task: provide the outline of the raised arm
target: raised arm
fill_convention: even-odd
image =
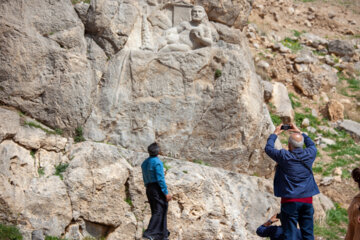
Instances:
[[[276,149],[275,149],[274,145],[277,138],[277,135],[281,133],[284,130],[281,130],[281,128],[282,124],[275,129],[274,133],[269,136],[265,147],[265,151],[268,156],[278,163],[279,163],[282,158],[281,157],[281,151]]]
[[[304,143],[306,147],[306,151],[307,151],[312,154],[313,158],[315,159],[317,153],[317,149],[314,142],[312,141],[310,137],[303,133],[302,134],[302,135],[304,139]]]

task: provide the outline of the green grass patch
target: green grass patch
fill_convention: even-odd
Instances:
[[[89,4],[90,4],[90,0],[73,0],[71,1],[74,6],[76,4],[82,2]]]
[[[291,102],[292,108],[294,109],[298,107],[301,107],[301,104],[298,100],[300,99],[293,93],[289,93],[288,95]]]
[[[75,134],[74,139],[75,143],[77,143],[85,141],[85,138],[83,136],[83,130],[81,126],[78,126],[75,130]]]
[[[55,167],[55,174],[53,175],[59,176],[62,181],[63,179],[63,174],[66,170],[69,165],[68,163],[60,163],[56,166]]]
[[[306,113],[301,113],[295,112],[295,121],[297,126],[301,126],[302,121],[306,118],[308,118],[311,126],[317,129],[317,128],[321,123],[318,118],[314,117],[312,114]],[[305,129],[301,129],[305,131],[307,130]]]
[[[166,171],[170,170],[171,167],[169,165],[168,166],[166,161],[165,160],[163,163],[164,168]]]
[[[183,171],[184,174],[188,174],[188,171],[184,170]]]
[[[316,236],[321,236],[325,238],[327,240],[340,240],[346,232],[346,227],[348,223],[347,209],[341,208],[339,204],[335,203],[335,208],[327,211],[325,223],[321,224],[317,222],[315,222],[314,228],[314,232]]]
[[[272,121],[275,126],[277,126],[281,124],[282,122],[279,116],[276,115],[271,113],[270,112],[270,116]]]
[[[326,56],[326,53],[322,52],[318,50],[314,50],[312,51],[315,55],[320,56]]]
[[[291,49],[291,51],[295,53],[296,52],[302,49],[302,46],[298,40],[294,40],[288,37],[281,41],[281,42],[284,46],[290,49]]]
[[[35,122],[31,121],[25,121],[24,124],[25,126],[29,126],[29,127],[41,129],[43,131],[48,134],[61,135],[62,133],[61,129],[59,132],[59,129],[54,131],[50,130],[49,130],[45,128],[39,124]],[[59,134],[60,132],[61,130],[61,134]]]
[[[19,230],[16,226],[0,224],[0,240],[22,240],[23,238],[23,237]]]
[[[45,174],[44,168],[43,167],[39,167],[38,170],[39,177],[40,176],[44,176]]]
[[[36,150],[32,149],[30,152],[31,157],[34,159],[35,159],[35,156]]]
[[[295,37],[299,37],[304,33],[306,33],[306,31],[301,31],[301,32],[296,30],[292,30],[293,34]]]
[[[191,162],[199,164],[202,165],[209,166],[211,165],[201,160],[197,159],[196,159]]]
[[[343,167],[343,173],[342,177],[347,179],[350,175],[349,168],[351,168],[354,163],[360,163],[360,145],[355,143],[355,142],[348,133],[342,130],[337,130],[338,135],[326,131],[322,131],[323,136],[335,140],[335,144],[329,145],[324,149],[332,159],[332,162],[327,164],[323,172],[323,176],[329,176],[336,167]]]
[[[130,197],[128,197],[124,199],[125,202],[132,207],[133,205],[132,201]]]
[[[47,236],[46,235],[45,240],[66,240],[68,239],[64,238],[53,236]]]

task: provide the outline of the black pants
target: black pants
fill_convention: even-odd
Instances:
[[[148,227],[144,233],[144,237],[151,237],[157,240],[162,240],[167,238],[170,234],[167,229],[167,217],[168,203],[164,194],[161,190],[160,186],[156,183],[151,183],[146,186],[146,193],[148,200],[150,204],[151,212],[152,215]]]

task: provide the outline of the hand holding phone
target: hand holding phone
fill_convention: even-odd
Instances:
[[[287,130],[291,129],[291,126],[288,124],[283,124],[280,129],[283,130]]]

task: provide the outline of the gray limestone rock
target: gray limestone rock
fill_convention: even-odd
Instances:
[[[45,238],[45,237],[42,230],[34,230],[31,235],[31,240],[44,240]]]
[[[301,40],[307,44],[308,45],[316,48],[320,45],[322,45],[327,46],[328,42],[329,41],[325,39],[311,33],[305,33],[301,35]]]
[[[240,29],[247,25],[247,21],[251,11],[253,2],[254,1],[246,0],[233,1],[229,0],[224,0],[220,2],[216,0],[192,0],[191,2],[197,5],[201,5],[205,8],[209,18],[209,20],[225,24],[229,26],[233,26]]]
[[[360,140],[360,123],[350,120],[346,119],[339,124],[339,128],[344,130],[350,133],[351,136],[358,141]]]
[[[273,88],[273,84],[271,82],[267,81],[263,81],[261,82],[264,90],[264,99],[265,101],[269,101],[272,97]]]
[[[308,72],[303,72],[301,73],[300,73],[295,77],[293,82],[294,86],[300,90],[305,96],[307,96],[311,97],[318,94],[321,86],[321,80],[314,76],[312,73]]]
[[[340,40],[331,40],[328,45],[328,49],[330,53],[333,53],[339,56],[352,56],[355,52],[354,46],[349,42],[348,41]]]
[[[70,130],[82,124],[91,112],[91,93],[94,88],[91,71],[86,55],[86,42],[84,36],[84,28],[70,1],[65,0],[57,1],[50,1],[33,0],[23,2],[14,0],[10,5],[7,0],[0,3],[0,15],[4,17],[0,25],[1,30],[0,39],[1,44],[0,59],[1,84],[0,91],[0,103],[15,107],[52,127],[66,128]]]
[[[112,56],[123,48],[127,41],[139,16],[138,4],[137,1],[102,0],[97,1],[91,1],[90,7],[87,14],[87,20],[85,26],[86,31],[105,52],[108,56]]]
[[[271,101],[274,106],[276,110],[276,114],[286,122],[291,122],[294,118],[294,111],[292,107],[291,102],[289,98],[287,89],[286,88],[282,83],[276,82],[275,82],[273,86],[273,92]]]

